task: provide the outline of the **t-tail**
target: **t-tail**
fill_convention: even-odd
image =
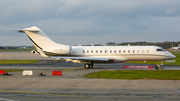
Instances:
[[[37,50],[33,52],[36,52],[42,56],[44,57],[48,57],[49,54],[52,54],[50,55],[54,54],[54,55],[58,53],[63,54],[70,54],[71,52],[71,46],[67,45],[60,44],[56,43],[49,38],[46,34],[37,27],[33,26],[33,27],[21,29],[4,29],[7,30],[12,30],[24,33],[26,33],[29,38],[33,44],[36,49]]]

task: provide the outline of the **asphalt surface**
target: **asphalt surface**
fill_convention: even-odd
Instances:
[[[144,101],[142,100],[150,101],[154,100],[161,101],[170,101],[168,100],[176,101],[180,101],[180,80],[151,80],[147,79],[135,80],[120,80],[104,79],[100,79],[96,78],[92,79],[81,77],[89,73],[108,70],[115,70],[119,69],[124,66],[131,65],[136,65],[138,66],[143,64],[128,64],[124,63],[114,64],[97,64],[91,69],[84,69],[82,64],[75,64],[70,62],[58,61],[54,61],[50,59],[46,59],[42,58],[37,55],[32,55],[31,53],[23,52],[5,52],[0,54],[0,58],[3,59],[34,59],[39,59],[40,61],[39,63],[18,65],[20,64],[10,65],[0,65],[0,69],[18,69],[33,70],[33,76],[23,76],[22,71],[18,72],[10,72],[11,76],[0,76],[0,101],[50,101],[48,100],[55,101],[59,100],[76,101],[82,100],[85,101],[93,101],[91,100],[98,101],[128,101],[132,100],[137,101]],[[180,66],[164,66],[164,69],[180,70]],[[52,71],[62,71],[62,76],[52,76]],[[42,72],[47,76],[38,76]]]

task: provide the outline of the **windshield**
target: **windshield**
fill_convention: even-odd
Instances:
[[[165,51],[162,49],[157,49],[157,51]]]

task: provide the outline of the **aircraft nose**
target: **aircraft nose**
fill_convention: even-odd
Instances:
[[[176,56],[172,54],[172,58],[176,58]]]
[[[169,55],[170,59],[172,59],[176,58],[176,56],[170,53]]]

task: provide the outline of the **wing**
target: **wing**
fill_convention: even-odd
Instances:
[[[52,57],[50,58],[55,58],[57,60],[61,60],[62,59],[68,61],[70,61],[76,63],[85,63],[89,62],[100,63],[108,62],[112,63],[117,62],[121,62],[128,61],[128,59],[123,57],[114,58],[110,57],[112,58],[107,57],[105,58],[89,57]]]

